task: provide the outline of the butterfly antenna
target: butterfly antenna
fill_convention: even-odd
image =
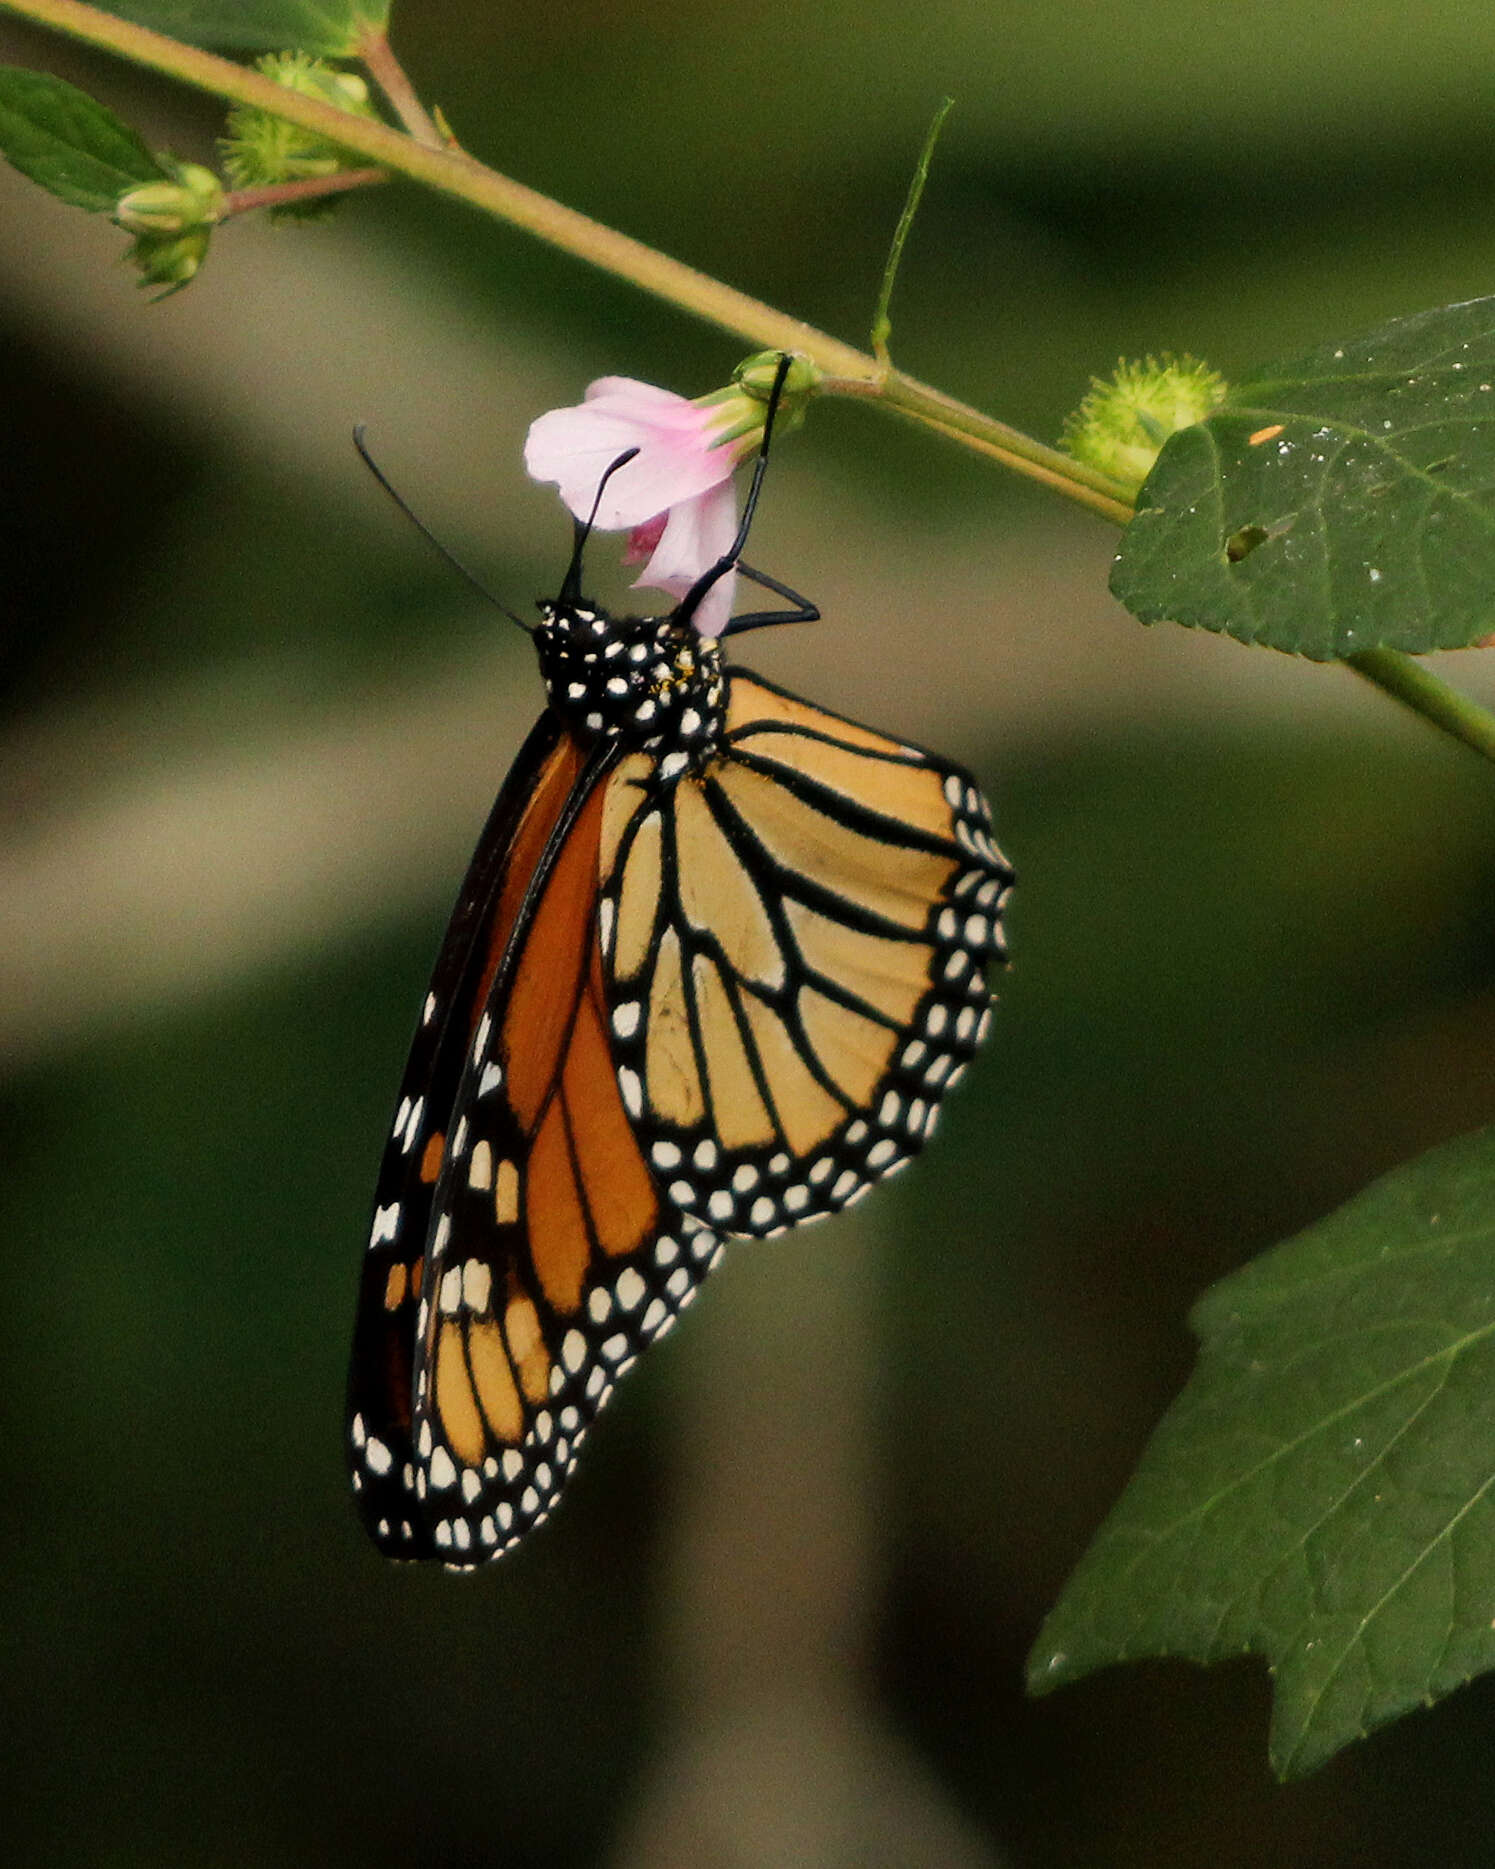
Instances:
[[[750,531],[766,471],[772,432],[782,397],[783,387],[792,363],[791,355],[785,351],[781,355],[770,392],[764,422],[763,437],[737,533],[730,548],[698,578],[682,600],[675,613],[678,620],[688,622],[703,599],[717,581],[737,565]]]
[[[582,557],[591,532],[595,525],[605,488],[613,475],[637,456],[641,450],[636,446],[621,454],[611,462],[600,478],[590,513],[585,521],[573,517],[574,542],[572,556],[557,599],[557,604],[574,606],[582,600],[581,581]]]
[[[362,460],[377,482],[404,515],[457,573],[481,595],[507,618],[529,634],[532,626],[510,610],[492,592],[443,542],[419,516],[393,485],[375,460],[366,442],[366,426],[358,423],[353,430],[354,444]]]

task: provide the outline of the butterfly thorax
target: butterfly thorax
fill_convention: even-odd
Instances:
[[[533,632],[550,703],[580,738],[615,737],[640,746],[660,744],[689,754],[713,747],[721,736],[725,693],[719,644],[673,616],[615,618],[602,610],[559,603],[541,605],[542,619]]]

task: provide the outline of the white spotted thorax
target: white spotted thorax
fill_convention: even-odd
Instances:
[[[722,731],[725,694],[719,643],[674,616],[616,618],[595,607],[545,602],[533,634],[550,703],[580,738],[615,737],[640,747],[662,742],[687,754],[715,746]]]

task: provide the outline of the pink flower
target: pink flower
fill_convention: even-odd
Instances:
[[[533,479],[556,483],[567,509],[583,520],[590,515],[604,473],[620,455],[635,447],[639,453],[606,482],[595,522],[600,530],[631,530],[629,563],[650,555],[637,584],[683,598],[704,571],[730,548],[738,525],[732,474],[742,455],[755,449],[762,430],[763,404],[735,389],[695,403],[668,390],[627,378],[606,377],[590,384],[583,405],[547,411],[531,425],[525,448],[526,467]],[[731,615],[736,573],[719,578],[694,614],[694,627],[705,636],[720,635]]]

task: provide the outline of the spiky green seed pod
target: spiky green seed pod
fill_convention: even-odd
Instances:
[[[1200,422],[1225,399],[1228,385],[1212,368],[1188,356],[1177,358],[1165,353],[1162,358],[1120,362],[1110,379],[1093,378],[1088,394],[1066,421],[1060,443],[1074,457],[1130,487],[1141,487],[1169,435]]]
[[[341,148],[332,140],[250,106],[237,105],[228,113],[226,137],[221,142],[225,172],[234,189],[248,189],[331,176],[346,168],[366,166],[366,159]],[[365,81],[353,73],[341,71],[303,52],[270,55],[257,61],[259,70],[282,86],[368,120],[378,121]],[[283,203],[270,210],[274,218],[309,218],[329,212],[333,198],[318,198],[308,202]]]

